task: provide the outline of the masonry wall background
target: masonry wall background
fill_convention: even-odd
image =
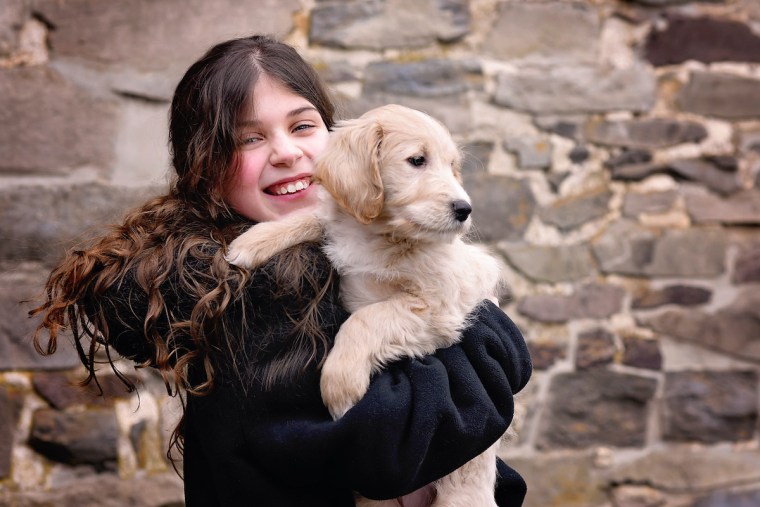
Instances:
[[[521,400],[520,441],[502,453],[529,481],[528,506],[760,506],[760,452],[758,448],[758,369],[760,350],[760,3],[756,0],[386,0],[364,1],[314,0],[3,0],[0,4],[0,506],[182,506],[181,484],[164,457],[167,434],[178,412],[154,374],[122,367],[142,383],[138,396],[128,394],[104,372],[105,399],[70,385],[83,375],[69,349],[45,358],[35,355],[29,342],[33,326],[18,301],[36,295],[52,265],[69,246],[162,189],[167,168],[166,112],[173,88],[186,67],[214,42],[255,32],[270,32],[297,46],[331,83],[346,118],[383,103],[396,102],[423,109],[445,121],[468,153],[464,177],[474,202],[477,236],[506,258],[513,296],[505,307],[529,339],[537,372]]]

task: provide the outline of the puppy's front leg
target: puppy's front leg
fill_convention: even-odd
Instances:
[[[291,214],[278,220],[259,223],[253,226],[230,243],[225,259],[230,263],[244,268],[254,268],[262,265],[277,254],[292,246],[306,242],[319,240],[322,235],[322,225],[320,220],[315,214]]]

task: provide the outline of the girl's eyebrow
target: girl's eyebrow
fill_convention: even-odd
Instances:
[[[286,117],[289,118],[297,116],[307,111],[311,111],[320,112],[314,106],[310,105],[306,105],[290,111],[286,114]],[[243,127],[257,126],[260,122],[254,118],[253,120],[245,120],[238,123],[238,126]]]

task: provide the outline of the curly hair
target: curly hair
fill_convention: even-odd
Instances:
[[[160,371],[170,395],[182,390],[201,395],[213,387],[215,373],[212,358],[219,350],[230,351],[237,349],[229,333],[219,332],[224,323],[222,317],[233,301],[239,300],[251,274],[224,261],[227,244],[251,223],[228,207],[224,198],[239,169],[239,139],[237,126],[240,115],[251,107],[253,87],[262,74],[274,79],[315,106],[329,130],[334,122],[334,106],[316,71],[290,46],[263,35],[225,41],[215,46],[190,67],[176,88],[170,108],[169,136],[174,176],[167,193],[130,212],[121,223],[84,248],[72,249],[52,271],[46,284],[42,303],[29,314],[43,316],[34,336],[34,346],[40,354],[54,354],[62,330],[71,329],[79,356],[89,375],[82,383],[96,382],[96,356],[102,348],[115,372],[131,391],[135,386],[112,365],[104,295],[130,275],[148,302],[142,331],[152,350],[150,356],[137,358],[140,366],[154,366]],[[308,274],[307,258],[295,252],[275,265],[280,283],[291,279],[293,291],[303,287],[302,277]],[[172,310],[162,287],[171,278],[182,286],[178,289],[189,295],[194,304],[188,316]],[[320,336],[318,323],[312,316],[315,301],[298,322],[301,334]],[[201,380],[192,382],[188,373],[189,364],[201,365]],[[181,448],[181,427],[176,428],[173,443]],[[209,269],[191,269],[192,261],[199,261]],[[324,294],[324,286],[310,288],[310,294]],[[306,283],[317,284],[317,279],[309,278]],[[168,318],[168,328],[161,324]],[[314,350],[321,344],[311,343]]]

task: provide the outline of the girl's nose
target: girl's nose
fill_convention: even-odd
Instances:
[[[281,166],[290,167],[304,154],[298,146],[289,136],[282,135],[275,138],[273,142],[270,157],[270,163],[274,166]]]

